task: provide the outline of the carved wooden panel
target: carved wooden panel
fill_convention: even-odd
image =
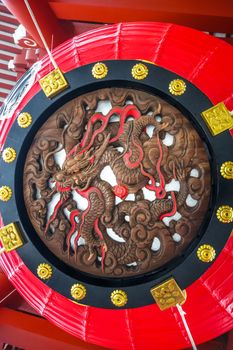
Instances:
[[[49,118],[37,133],[27,156],[24,172],[24,198],[30,219],[37,233],[50,250],[61,260],[79,270],[93,274],[109,277],[123,277],[142,274],[160,268],[177,256],[181,255],[197,234],[208,207],[210,192],[210,170],[207,152],[204,144],[189,120],[178,110],[160,98],[145,92],[123,88],[112,88],[99,90],[78,97],[67,103]]]

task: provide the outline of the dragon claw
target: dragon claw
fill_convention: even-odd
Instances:
[[[105,252],[109,251],[108,250],[106,243],[103,243],[102,246]]]
[[[94,253],[95,252],[91,251],[89,256],[87,260],[89,261],[93,258],[94,254]]]
[[[168,122],[164,122],[160,124],[159,131],[161,131],[168,127],[169,125],[169,123]]]
[[[94,247],[92,246],[90,247],[89,245],[89,254],[88,261],[89,261],[93,258],[95,254]]]

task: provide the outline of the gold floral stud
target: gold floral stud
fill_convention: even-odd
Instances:
[[[231,223],[233,220],[233,208],[227,205],[225,205],[220,207],[219,208],[216,214],[219,221],[223,223]]]
[[[108,69],[106,65],[106,64],[99,62],[95,64],[92,69],[92,74],[94,78],[99,79],[103,79],[108,73]]]
[[[169,90],[172,95],[176,95],[176,96],[184,94],[184,93],[186,90],[186,85],[184,81],[180,79],[174,79],[176,80],[172,80],[169,85]]]
[[[10,187],[8,186],[3,186],[1,187],[0,188],[0,200],[4,202],[9,201],[12,196],[12,191]]]
[[[42,280],[46,280],[50,278],[51,278],[52,274],[52,268],[49,264],[45,263],[42,263],[38,265],[37,270],[37,274]]]
[[[18,125],[22,128],[26,128],[31,125],[32,121],[32,116],[28,113],[24,112],[20,114],[17,119]]]
[[[220,169],[220,172],[223,177],[224,178],[230,180],[228,179],[233,179],[233,163],[232,161],[228,161],[223,163]]]
[[[74,284],[71,288],[71,296],[76,300],[81,300],[85,298],[86,294],[86,289],[84,285],[80,284]]]
[[[10,163],[14,161],[16,157],[16,153],[15,149],[11,147],[8,147],[3,151],[2,156],[3,160],[7,163]]]
[[[134,79],[138,80],[142,80],[146,78],[148,74],[148,69],[146,65],[142,63],[137,63],[139,64],[134,65],[132,69],[131,73]]]
[[[118,307],[122,307],[126,304],[128,300],[127,295],[123,290],[116,290],[111,293],[111,300],[114,305]]]
[[[197,255],[200,261],[201,260],[203,262],[208,263],[214,260],[216,256],[216,253],[214,248],[210,245],[204,244],[199,247],[197,251]]]

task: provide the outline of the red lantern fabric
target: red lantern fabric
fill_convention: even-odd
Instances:
[[[55,59],[63,72],[67,72],[77,67],[93,62],[111,59],[141,59],[151,61],[178,74],[191,81],[209,97],[214,104],[224,101],[229,110],[233,110],[233,48],[222,41],[201,32],[176,25],[160,23],[127,23],[101,27],[94,31],[85,33],[66,42],[54,50]],[[43,316],[64,330],[86,341],[114,349],[180,349],[191,346],[176,308],[161,312],[156,304],[134,309],[118,310],[109,310],[79,305],[65,298],[48,287],[32,274],[21,260],[16,251],[1,255],[1,264],[9,279],[25,299]],[[233,327],[233,274],[232,270],[233,254],[233,237],[231,236],[222,252],[211,267],[203,276],[187,289],[187,300],[183,307],[187,320],[196,343],[202,343],[227,331]],[[40,90],[38,80],[52,69],[49,59],[45,57],[39,70],[34,84],[15,110],[13,117],[0,122],[0,144],[3,145],[10,127],[20,111],[33,95]],[[226,230],[231,230],[231,226],[226,224]]]

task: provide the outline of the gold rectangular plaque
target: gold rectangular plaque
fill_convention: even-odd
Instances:
[[[20,231],[16,223],[10,223],[10,224],[5,226],[0,229],[0,238],[4,248],[6,252],[9,252],[23,245],[23,240],[22,240]]]
[[[224,131],[229,129],[233,127],[233,118],[231,114],[228,110],[223,102],[222,102],[218,104],[205,111],[202,112],[202,116],[210,131],[213,136],[215,136]]]
[[[171,307],[175,307],[178,304],[182,305],[185,302],[186,298],[186,292],[181,290],[176,281],[172,278],[157,286],[153,287],[150,291],[157,304],[162,311],[167,309]]]
[[[45,94],[48,98],[51,98],[55,96],[61,92],[69,86],[63,74],[59,68],[57,68],[45,76],[46,77],[41,78],[39,82],[41,87]]]

